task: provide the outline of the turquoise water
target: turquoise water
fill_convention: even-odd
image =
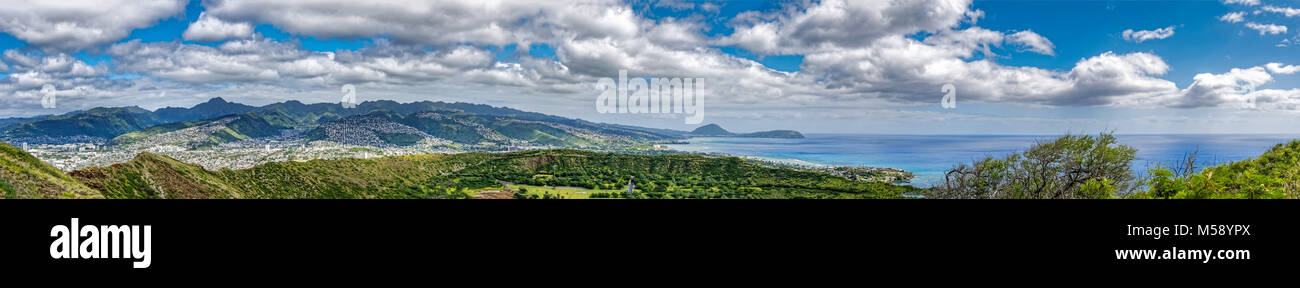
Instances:
[[[805,139],[711,138],[691,138],[688,144],[668,145],[673,149],[696,152],[716,152],[775,160],[841,166],[848,165],[898,168],[915,173],[918,177],[912,181],[913,185],[928,187],[941,182],[944,173],[959,163],[969,163],[988,156],[1000,157],[1026,149],[1038,141],[1052,141],[1060,135],[1024,136],[957,135],[875,135],[853,134],[807,134]],[[1174,163],[1196,150],[1202,163],[1210,164],[1241,160],[1257,156],[1276,144],[1300,138],[1300,135],[1118,135],[1119,143],[1138,149],[1138,159],[1133,163],[1135,171],[1142,171],[1160,164]]]

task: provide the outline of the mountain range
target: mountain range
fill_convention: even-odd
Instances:
[[[383,100],[360,103],[354,108],[346,108],[336,103],[305,104],[298,101],[281,102],[258,107],[214,98],[190,108],[169,107],[151,111],[137,107],[104,107],[55,115],[21,118],[0,119],[0,138],[12,143],[58,144],[80,142],[101,142],[110,145],[127,145],[151,139],[193,148],[202,148],[229,142],[275,136],[294,131],[309,140],[327,140],[347,144],[385,146],[407,146],[421,143],[494,147],[521,145],[578,148],[604,147],[692,137],[748,137],[803,138],[797,131],[781,130],[739,134],[731,133],[713,123],[690,132],[601,123],[479,104],[424,101],[407,103]]]
[[[128,145],[140,142],[146,142],[151,145],[170,144],[185,147],[202,148],[229,142],[280,135],[282,130],[291,129],[294,124],[285,115],[275,111],[260,111],[222,116],[213,119],[178,122],[153,126],[145,129],[116,136],[109,141],[108,145]]]

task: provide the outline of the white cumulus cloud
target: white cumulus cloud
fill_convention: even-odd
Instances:
[[[1282,63],[1278,63],[1274,62],[1275,63],[1269,63],[1265,65],[1270,72],[1274,74],[1293,74],[1300,71],[1300,66],[1292,65],[1283,65]]]
[[[1221,21],[1229,23],[1238,23],[1244,21],[1244,12],[1232,12],[1224,15],[1218,18]]]
[[[863,47],[880,38],[892,35],[909,34],[920,31],[938,31],[952,27],[969,17],[970,0],[867,1],[854,1],[830,0],[817,3],[810,3],[803,9],[787,9],[777,13],[767,14],[748,12],[738,16],[735,22],[735,33],[720,40],[723,45],[736,45],[759,54],[775,54],[796,53],[829,48]]]
[[[1228,4],[1236,4],[1248,6],[1255,6],[1260,4],[1260,0],[1222,0],[1223,3]]]
[[[1280,25],[1272,24],[1261,24],[1253,22],[1249,22],[1244,25],[1249,28],[1258,31],[1259,35],[1272,34],[1270,35],[1286,34],[1288,30],[1288,27]]]
[[[1270,6],[1264,6],[1260,8],[1263,11],[1278,13],[1286,16],[1287,17],[1295,17],[1300,16],[1300,9],[1289,7],[1282,7],[1274,6],[1268,5]]]
[[[1122,36],[1125,40],[1139,43],[1150,40],[1165,39],[1174,35],[1175,31],[1175,26],[1170,26],[1153,30],[1137,30],[1127,29],[1122,32]]]
[[[245,38],[253,35],[253,29],[251,24],[242,22],[238,23],[229,23],[215,17],[210,16],[205,13],[201,13],[198,20],[190,25],[183,33],[183,39],[204,42],[213,42],[230,39],[239,38]]]
[[[1011,43],[1019,45],[1026,50],[1045,55],[1055,55],[1054,51],[1055,47],[1051,41],[1044,37],[1036,33],[1029,30],[1024,30],[1007,36],[1007,41]]]
[[[78,50],[113,42],[126,37],[132,30],[157,24],[158,20],[175,16],[183,12],[186,1],[182,0],[72,0],[50,1],[17,1],[10,0],[0,2],[0,30],[37,47],[48,50]]]

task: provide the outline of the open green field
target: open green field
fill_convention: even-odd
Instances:
[[[572,187],[539,186],[515,184],[510,184],[509,187],[519,193],[521,187],[525,190],[527,195],[532,195],[541,196],[548,194],[561,197],[567,199],[588,199],[592,193],[605,192],[603,193],[621,192],[626,190],[587,189]]]

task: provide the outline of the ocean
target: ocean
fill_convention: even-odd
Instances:
[[[909,171],[918,176],[909,183],[919,187],[929,187],[941,183],[945,172],[960,163],[968,163],[982,159],[987,156],[1000,157],[1022,151],[1037,142],[1054,140],[1061,135],[1011,136],[987,135],[887,135],[865,134],[806,134],[804,139],[724,138],[709,137],[688,139],[689,144],[673,144],[668,147],[678,150],[696,152],[713,152],[778,161],[818,165],[891,167]],[[1140,174],[1157,165],[1177,163],[1189,153],[1197,151],[1201,163],[1214,164],[1246,159],[1257,156],[1277,144],[1300,138],[1300,135],[1116,135],[1120,143],[1137,149],[1137,158],[1133,163],[1133,169]]]

